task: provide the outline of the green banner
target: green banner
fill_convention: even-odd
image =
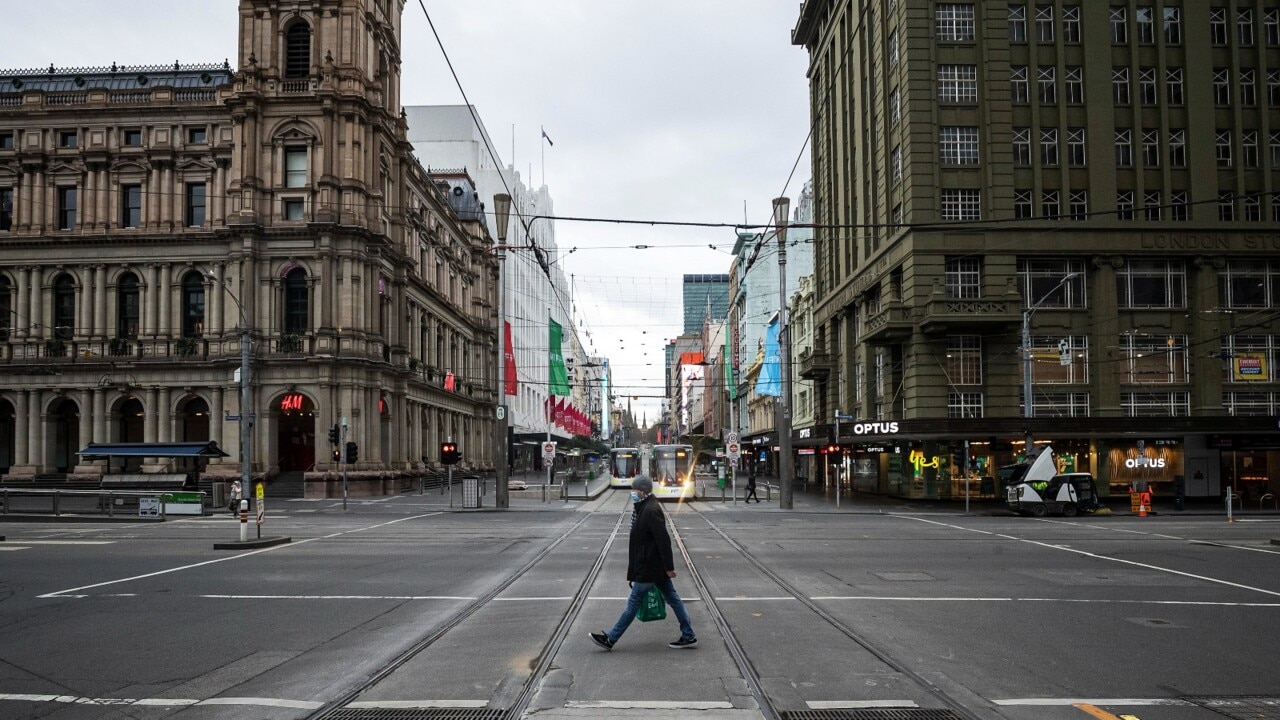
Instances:
[[[549,395],[554,396],[570,396],[567,371],[562,352],[562,326],[549,317]]]

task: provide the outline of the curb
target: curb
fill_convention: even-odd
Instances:
[[[213,544],[213,549],[218,550],[231,550],[258,549],[276,546],[291,543],[291,537],[266,537],[243,541],[217,542]]]

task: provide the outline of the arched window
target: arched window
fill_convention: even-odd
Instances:
[[[182,336],[187,337],[202,337],[205,321],[205,296],[204,279],[199,272],[191,271],[185,275],[182,281]]]
[[[56,279],[53,286],[54,302],[53,313],[54,337],[58,339],[69,340],[73,337],[75,326],[75,283],[69,275],[63,274]]]
[[[307,279],[306,272],[301,268],[294,268],[285,276],[284,287],[285,300],[284,332],[297,334],[306,332],[309,326],[308,317],[309,313]]]
[[[7,277],[0,276],[0,341],[7,341],[9,338],[11,326],[12,328],[11,316],[13,311],[11,286]]]
[[[132,273],[127,273],[119,279],[117,286],[117,337],[133,339],[138,337],[140,312],[139,301],[139,285],[137,277]]]
[[[289,26],[285,34],[285,79],[307,78],[310,74],[311,52],[311,33],[308,25],[301,20]]]

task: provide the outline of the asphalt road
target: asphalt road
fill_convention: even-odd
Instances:
[[[594,647],[586,633],[610,627],[624,603],[627,517],[625,490],[585,502],[544,501],[535,489],[513,494],[512,511],[461,511],[437,493],[366,500],[270,502],[264,534],[290,536],[292,543],[258,551],[216,551],[212,544],[238,538],[238,525],[228,514],[143,525],[5,523],[0,551],[0,718],[226,718],[255,720],[374,717],[378,711],[418,708],[521,708],[526,718],[760,718],[816,710],[938,709],[960,718],[1202,720],[1226,717],[1280,718],[1280,545],[1280,517],[1254,517],[1231,523],[1214,516],[1089,517],[1064,520],[849,505],[837,514],[811,505],[785,513],[768,504],[702,502],[666,506],[677,538],[677,587],[686,601],[701,643],[693,651],[666,648],[678,634],[675,620],[633,625],[612,652]]]

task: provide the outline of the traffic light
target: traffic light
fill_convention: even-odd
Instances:
[[[349,465],[358,461],[358,445],[352,441],[348,441],[346,444],[346,461]]]
[[[441,463],[445,465],[451,465],[456,464],[460,461],[461,456],[456,443],[450,442],[445,442],[441,444],[440,455]]]
[[[332,451],[332,458],[335,463],[341,462],[341,451],[335,447]]]
[[[826,448],[826,451],[830,461],[834,463],[839,463],[842,459],[842,453],[841,448],[837,445],[831,445]]]
[[[339,432],[339,426],[336,424],[329,429],[329,443],[334,446],[338,446],[340,437]]]

